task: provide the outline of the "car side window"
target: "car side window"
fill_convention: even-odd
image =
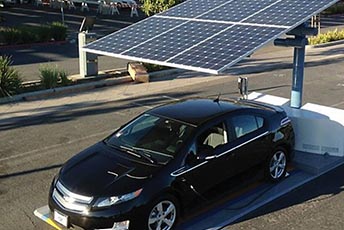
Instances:
[[[228,143],[227,137],[227,133],[226,128],[224,123],[222,122],[212,127],[207,129],[198,136],[196,146],[197,144],[197,152],[206,151],[211,151],[218,147],[227,143]]]
[[[257,130],[262,127],[263,127],[264,123],[264,119],[260,117],[258,117],[251,115],[239,115],[231,118],[231,122],[236,138],[239,138],[243,136],[253,132]]]

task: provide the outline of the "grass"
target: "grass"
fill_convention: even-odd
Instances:
[[[344,30],[340,30],[336,29],[337,30],[329,31],[326,33],[320,34],[314,37],[310,37],[308,40],[310,45],[315,45],[322,44],[334,41],[343,40],[344,40]]]

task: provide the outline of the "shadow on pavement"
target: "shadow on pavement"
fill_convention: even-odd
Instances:
[[[77,119],[81,117],[88,116],[94,116],[100,114],[111,113],[119,111],[126,110],[142,106],[154,106],[158,105],[162,103],[170,102],[172,101],[168,98],[161,97],[161,94],[151,94],[143,98],[141,97],[133,97],[126,99],[119,100],[108,102],[87,102],[58,106],[54,106],[42,109],[37,109],[36,111],[41,110],[40,114],[36,115],[28,116],[21,116],[14,118],[9,118],[1,119],[0,124],[0,129],[1,131],[13,129],[30,126],[41,125],[45,123],[47,124],[65,122]],[[192,93],[185,93],[165,94],[178,98],[191,96],[197,92]],[[124,104],[119,106],[117,104],[123,102]]]
[[[304,185],[297,189],[280,198],[277,202],[273,202],[269,204],[264,206],[233,223],[233,225],[248,220],[271,213],[294,206],[300,204],[305,204],[310,203],[317,202],[329,199],[337,194],[341,193],[344,189],[344,179],[337,176],[342,174],[344,170],[344,165],[339,167]],[[227,228],[230,229],[230,226]]]
[[[35,111],[39,114],[18,116],[13,118],[0,119],[0,131],[9,130],[24,127],[46,124],[65,122],[78,119],[85,116],[92,116],[100,114],[111,113],[138,107],[143,106],[156,106],[160,104],[171,102],[171,98],[181,99],[197,97],[203,92],[199,91],[193,91],[195,92],[181,93],[167,93],[163,95],[167,97],[164,97],[159,93],[148,95],[144,97],[140,96],[131,97],[123,99],[120,99],[108,102],[85,102],[69,104],[57,106],[51,106],[40,108],[36,108]],[[251,89],[253,91],[258,91],[290,87],[290,85],[286,85],[277,85],[269,87]],[[32,112],[32,109],[25,109],[13,112],[4,112],[3,115],[8,115],[14,113],[28,113]],[[233,99],[233,95],[237,95],[237,92],[229,92],[223,93],[219,92],[222,97],[230,96],[228,97]],[[204,97],[215,98],[219,95],[220,94],[215,94],[211,94]],[[123,105],[118,106],[119,103]]]
[[[0,179],[6,179],[14,177],[21,176],[38,172],[51,170],[52,169],[59,168],[63,165],[61,164],[57,164],[53,165],[40,168],[33,169],[29,170],[22,171],[13,173],[0,175]]]

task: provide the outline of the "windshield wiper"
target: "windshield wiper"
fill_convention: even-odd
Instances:
[[[120,146],[120,148],[124,149],[128,153],[135,156],[140,158],[142,157],[144,158],[153,164],[157,164],[158,163],[156,159],[151,156],[151,155],[146,152],[150,150],[148,150],[135,147]]]

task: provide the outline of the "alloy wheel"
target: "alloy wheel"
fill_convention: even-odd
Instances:
[[[160,202],[154,206],[149,215],[148,222],[148,226],[149,230],[171,230],[176,220],[176,218],[177,212],[176,207],[171,201],[165,200]]]
[[[287,161],[285,153],[282,151],[277,151],[272,157],[270,161],[269,170],[270,168],[270,176],[274,179],[279,179],[284,173],[286,169],[286,163]]]

